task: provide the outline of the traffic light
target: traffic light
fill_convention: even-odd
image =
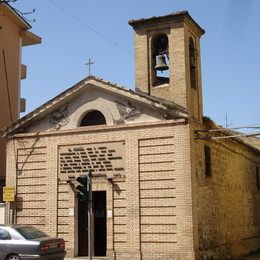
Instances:
[[[89,201],[88,200],[88,189],[89,177],[86,175],[82,175],[78,177],[77,177],[76,181],[80,183],[76,188],[78,192],[77,194],[77,198],[78,197],[80,201],[85,202]]]

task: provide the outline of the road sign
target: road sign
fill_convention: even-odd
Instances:
[[[9,186],[5,187],[3,187],[3,201],[9,202],[11,201],[15,201],[15,187]]]

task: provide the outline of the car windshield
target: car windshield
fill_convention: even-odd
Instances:
[[[32,239],[44,237],[47,237],[48,235],[41,231],[33,227],[20,227],[15,229],[25,238],[28,239]]]

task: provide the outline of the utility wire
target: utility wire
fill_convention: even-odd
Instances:
[[[255,132],[257,133],[245,134],[239,134],[227,136],[209,137],[211,138],[208,138],[214,140],[223,139],[233,138],[240,137],[249,137],[260,136],[260,132]]]
[[[243,134],[244,133],[231,135],[223,136],[219,136],[207,137],[209,136],[201,137],[197,137],[194,139],[201,140],[211,140],[226,139],[234,138],[245,137],[256,137],[260,136],[260,132],[255,132],[257,133]]]
[[[215,129],[203,130],[198,130],[194,131],[198,134],[199,133],[209,133],[226,132],[230,132],[230,135],[223,136],[199,137],[195,138],[198,139],[211,140],[224,139],[240,137],[260,137],[260,132],[250,133],[243,133],[235,131],[233,130],[244,129],[260,129],[260,126],[240,126],[242,127],[226,128]]]
[[[9,109],[11,124],[12,126],[14,122],[13,120],[12,111],[12,110],[10,94],[9,87],[9,83],[7,70],[5,54],[5,52],[3,49],[3,56],[4,66],[6,82],[6,86],[8,99]],[[13,147],[15,159],[15,170],[18,175],[18,173],[18,157],[16,151],[15,142],[13,138]],[[29,154],[27,158],[32,154],[33,150],[32,148],[32,150]],[[22,165],[22,167],[19,171],[22,171],[23,167]],[[38,140],[38,136],[36,139],[36,143]]]
[[[243,129],[260,129],[260,126],[240,126],[242,127],[226,128],[215,129],[205,130],[198,130],[198,132],[223,132],[236,130]]]
[[[11,123],[11,126],[14,122],[13,121],[12,110],[10,94],[9,87],[9,83],[7,70],[5,54],[5,52],[3,49],[2,53],[3,57],[4,67],[5,73],[6,85],[8,100],[9,111]],[[15,141],[13,139],[13,145],[15,161],[15,166],[16,164],[15,169],[17,173],[17,167],[18,167],[16,151],[15,145]]]
[[[4,66],[5,72],[6,86],[8,98],[9,111],[10,119],[11,123],[13,123],[12,111],[11,106],[10,92],[9,89],[8,77],[6,64],[5,51],[3,50],[2,52],[3,56]]]
[[[12,6],[12,7],[22,18],[28,22],[32,22],[30,23],[36,22],[36,19],[32,19],[32,20],[27,18],[26,15],[29,15],[35,12],[37,10],[35,9],[31,10],[33,11],[27,12],[21,12],[21,11],[17,9]]]
[[[16,2],[18,0],[0,0],[0,4],[3,3]]]
[[[73,18],[88,29],[93,32],[101,38],[106,41],[118,48],[119,48],[129,55],[132,56],[133,56],[131,52],[130,52],[126,49],[108,38],[94,29],[89,25],[78,17],[72,13],[67,10],[65,10],[62,6],[58,5],[55,1],[51,0],[48,1],[52,3],[52,4],[65,13]]]
[[[26,15],[28,15],[33,13],[37,10],[35,9],[31,10],[33,11],[27,12],[23,12],[10,5],[13,10],[19,14],[22,18],[23,19],[27,21],[28,22],[36,22],[36,20],[34,19],[32,20],[27,18]],[[10,2],[16,3],[15,2],[19,0],[0,0],[0,4],[5,3],[9,5]]]

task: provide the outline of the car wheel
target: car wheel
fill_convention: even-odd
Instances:
[[[12,255],[8,255],[6,258],[6,260],[20,260],[22,259],[18,256],[20,255],[15,254],[11,254]]]

